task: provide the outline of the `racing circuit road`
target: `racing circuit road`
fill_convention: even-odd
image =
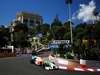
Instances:
[[[74,72],[70,71],[60,70],[47,71],[45,70],[41,67],[36,65],[30,64],[31,55],[24,55],[15,57],[7,58],[1,58],[0,61],[0,75],[100,75],[99,71],[97,74],[97,72],[93,73],[95,72],[78,72],[72,71]]]

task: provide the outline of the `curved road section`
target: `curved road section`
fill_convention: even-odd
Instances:
[[[100,75],[100,73],[98,72],[79,72],[71,71],[63,70],[59,70],[47,71],[42,68],[42,67],[32,64],[30,64],[31,55],[22,55],[24,56],[15,57],[5,58],[1,58],[0,61],[0,75]]]

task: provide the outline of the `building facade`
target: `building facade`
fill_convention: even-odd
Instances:
[[[16,19],[16,20],[22,22],[20,23],[26,24],[28,28],[33,28],[35,26],[42,25],[43,21],[43,20],[42,16],[41,16],[37,14],[25,12],[19,12],[18,14],[17,12]]]

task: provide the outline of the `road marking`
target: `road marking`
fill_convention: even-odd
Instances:
[[[97,71],[100,71],[100,69],[97,69]]]
[[[74,68],[75,71],[86,71],[84,69],[80,68]]]
[[[87,70],[92,72],[96,70],[89,68]]]
[[[60,66],[59,65],[59,69],[63,69],[66,70],[67,68],[68,67]]]

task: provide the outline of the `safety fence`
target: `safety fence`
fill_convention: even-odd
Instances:
[[[0,49],[0,58],[11,57],[15,57],[16,55],[14,52],[13,54],[11,49]]]

